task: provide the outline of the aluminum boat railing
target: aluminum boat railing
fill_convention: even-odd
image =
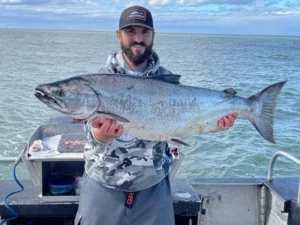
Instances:
[[[268,180],[271,181],[273,180],[273,172],[274,164],[276,160],[279,156],[282,156],[286,158],[299,165],[300,165],[300,160],[287,153],[282,151],[279,151],[275,153],[270,160],[268,172]]]
[[[17,157],[0,157],[0,163],[14,163],[17,159]]]
[[[268,180],[272,182],[273,178],[273,172],[274,164],[276,160],[279,156],[282,156],[286,158],[300,166],[300,160],[287,153],[282,151],[279,151],[275,153],[270,160],[269,164],[268,175]],[[298,194],[297,201],[299,205],[300,203],[300,183],[299,181]]]

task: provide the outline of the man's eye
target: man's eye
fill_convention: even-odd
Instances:
[[[143,33],[143,35],[149,35],[150,34],[150,30],[144,30]]]

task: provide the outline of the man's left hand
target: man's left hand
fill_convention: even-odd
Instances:
[[[237,117],[237,113],[233,113],[233,114],[225,116],[218,121],[218,128],[225,129],[226,129],[233,126],[234,124],[234,122]]]

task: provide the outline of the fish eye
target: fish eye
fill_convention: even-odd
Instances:
[[[56,92],[57,96],[62,97],[64,97],[64,93],[63,90],[59,89],[61,90],[57,90]]]

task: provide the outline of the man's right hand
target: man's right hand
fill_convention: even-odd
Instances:
[[[94,136],[98,141],[105,142],[109,142],[113,140],[115,136],[121,136],[123,132],[123,127],[122,125],[118,125],[117,127],[117,121],[115,120],[106,118],[105,120],[101,122],[101,117],[95,117],[91,122],[91,124],[93,128],[93,132]]]

